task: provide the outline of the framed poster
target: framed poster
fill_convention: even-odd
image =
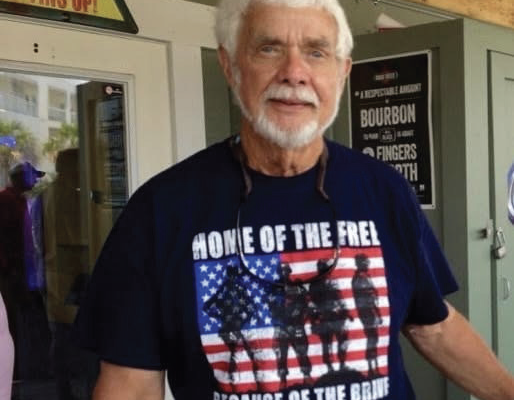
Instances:
[[[401,173],[411,184],[423,209],[435,209],[435,192],[433,150],[432,109],[431,51],[424,51],[415,53],[401,54],[387,57],[356,61],[351,72],[348,89],[350,116],[351,147],[379,160],[388,163]]]

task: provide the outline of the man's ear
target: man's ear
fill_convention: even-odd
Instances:
[[[223,71],[225,77],[230,87],[234,87],[234,80],[232,68],[232,63],[229,55],[227,51],[224,47],[220,46],[219,47],[217,51],[218,57],[218,59],[220,64]]]
[[[349,75],[351,71],[353,62],[351,57],[347,57],[342,61],[341,70],[341,78],[342,82],[343,86],[345,82]]]

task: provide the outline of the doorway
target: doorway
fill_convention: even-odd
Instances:
[[[15,365],[12,399],[89,399],[98,373],[98,362],[94,356],[73,346],[70,334],[73,322],[101,247],[129,196],[127,160],[125,84],[4,71],[0,71],[0,205],[0,245],[1,263],[0,290],[6,306],[10,330],[15,346]]]
[[[24,290],[10,292],[25,294],[24,302],[15,298],[9,307],[16,310],[10,312],[18,349],[13,399],[89,399],[98,366],[96,358],[75,348],[69,339],[69,330],[98,253],[109,231],[130,195],[146,179],[173,163],[175,139],[172,134],[169,75],[169,57],[167,44],[163,42],[3,20],[0,26],[0,118],[3,122],[0,131],[0,152],[8,161],[0,166],[0,191],[12,186],[10,170],[23,170],[26,161],[32,166],[37,182],[20,196],[18,218],[13,218],[13,229],[23,232],[17,236],[24,247],[16,252],[21,273],[15,280]]]
[[[489,52],[491,118],[490,141],[490,153],[491,187],[490,192],[492,209],[491,214],[495,224],[495,235],[493,243],[492,289],[493,299],[493,345],[498,356],[508,370],[514,371],[514,344],[512,340],[512,332],[514,332],[514,319],[512,318],[514,306],[514,254],[512,254],[514,243],[514,136],[513,132],[514,118],[512,111],[512,105],[514,101],[514,56],[497,52]]]

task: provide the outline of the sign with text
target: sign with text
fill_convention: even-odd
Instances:
[[[133,33],[138,33],[138,28],[127,7],[124,0],[0,0],[0,12],[38,18],[78,24]]]
[[[431,52],[414,53],[360,61],[355,62],[350,77],[349,90],[351,146],[370,156],[389,164],[401,173],[411,184],[423,208],[435,209],[434,165],[433,158],[431,98]]]

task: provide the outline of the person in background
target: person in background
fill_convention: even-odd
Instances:
[[[11,335],[15,345],[15,364],[14,379],[39,379],[48,376],[50,366],[49,351],[51,339],[44,299],[46,287],[44,269],[42,262],[42,245],[40,235],[42,221],[41,216],[41,198],[30,199],[29,194],[38,181],[45,173],[38,170],[29,161],[15,164],[9,171],[11,185],[0,192],[0,291],[5,302]]]
[[[166,369],[175,400],[322,399],[414,400],[415,395],[404,367],[399,338],[403,332],[419,352],[451,380],[483,400],[514,400],[514,379],[463,316],[444,299],[458,288],[447,260],[407,180],[384,163],[322,137],[334,120],[351,66],[352,37],[342,8],[337,0],[221,0],[216,21],[219,61],[243,114],[240,134],[214,145],[151,179],[134,194],[112,231],[99,258],[76,323],[78,341],[101,357],[101,370],[93,400],[159,400],[164,396],[164,373]],[[319,336],[312,333],[309,313],[303,313],[293,334],[302,344],[309,375],[293,351],[284,356],[284,377],[273,352],[273,332],[280,322],[270,311],[278,303],[295,313],[276,293],[306,293],[317,281],[326,281],[332,288],[320,302],[326,302],[336,289],[355,317],[349,328],[344,364],[333,372],[324,364]],[[226,324],[207,314],[202,306],[215,296],[231,265],[237,265],[247,277],[239,300],[258,317],[243,319],[247,312],[237,305],[232,308],[244,322],[236,328],[250,347],[232,356],[220,337]],[[358,253],[370,259],[369,272],[374,289],[355,296],[352,284]],[[377,308],[377,337],[366,340],[366,315],[355,310],[370,303]],[[287,281],[278,269],[286,262],[291,271]],[[255,354],[256,372],[246,353]],[[316,268],[320,259],[327,265],[321,273]],[[367,360],[373,356],[372,372]],[[231,296],[226,306],[236,304]]]
[[[0,191],[0,290],[4,297],[10,321],[9,325],[14,339],[16,326],[15,319],[16,312],[15,305],[27,297],[29,289],[26,266],[26,260],[29,260],[33,249],[32,223],[29,211],[26,194],[34,187],[37,181],[46,174],[36,169],[33,165],[28,162],[15,164],[9,171],[11,185]]]
[[[75,347],[70,339],[71,327],[88,282],[88,241],[85,220],[81,211],[81,202],[79,156],[79,148],[68,148],[58,152],[55,164],[56,177],[46,189],[44,195],[44,215],[45,261],[47,285],[46,302],[49,323],[53,334],[52,350],[59,398],[68,400],[89,399],[92,392],[92,387],[97,375],[98,364],[96,358],[89,353]]]

